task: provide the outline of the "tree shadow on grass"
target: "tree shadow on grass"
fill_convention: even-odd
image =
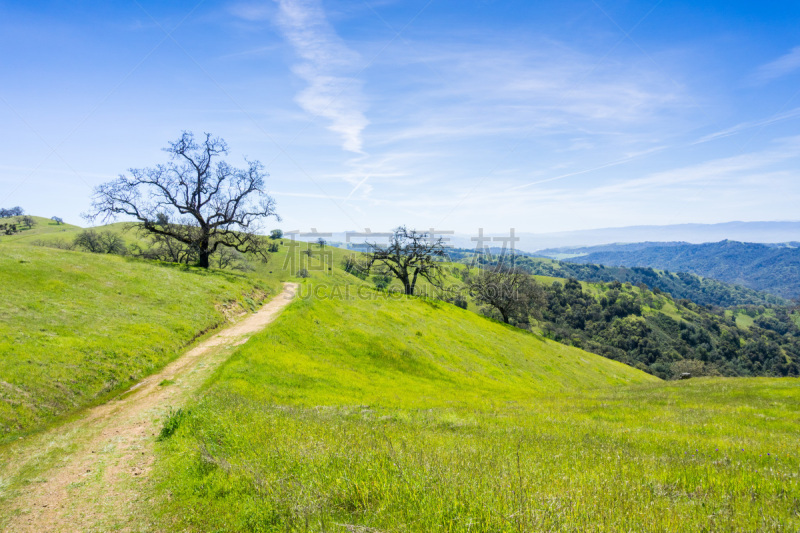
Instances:
[[[129,262],[133,262],[144,263],[149,265],[193,274],[202,277],[215,277],[222,278],[230,282],[245,280],[255,281],[254,277],[246,273],[242,273],[212,268],[204,268],[192,265],[140,258],[129,256],[124,256],[124,259]]]

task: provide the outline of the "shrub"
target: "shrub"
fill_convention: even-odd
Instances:
[[[132,245],[131,254],[145,259],[176,263],[189,264],[194,263],[198,260],[196,250],[189,246],[169,236],[153,234],[149,236],[149,248],[143,248],[137,244]]]
[[[341,267],[344,271],[357,277],[363,280],[366,279],[368,272],[368,267],[364,261],[361,261],[354,255],[344,257],[341,263]]]
[[[385,274],[378,274],[371,277],[373,283],[378,290],[383,290],[387,289],[393,279],[389,275]]]
[[[56,239],[54,240],[36,240],[31,242],[32,245],[37,246],[47,247],[66,250],[74,250],[76,245],[72,242],[66,241],[62,239]]]
[[[468,309],[468,302],[466,298],[462,295],[458,294],[448,300],[456,306],[462,309]]]
[[[226,247],[222,247],[215,253],[216,266],[221,269],[229,268],[231,269],[245,272],[254,271],[254,267],[249,263],[245,254],[234,249]]]
[[[119,235],[109,232],[96,232],[93,230],[86,230],[75,236],[74,245],[92,253],[126,255],[127,252],[124,239]]]
[[[719,376],[720,374],[715,364],[708,364],[700,360],[694,359],[682,359],[682,360],[671,363],[670,367],[672,374],[672,379],[678,379],[684,373],[689,373],[692,377],[709,376]]]
[[[11,235],[17,233],[18,227],[16,223],[8,222],[10,223],[6,223],[0,224],[0,234]]]
[[[164,421],[164,424],[157,439],[159,442],[167,439],[175,433],[189,413],[181,408],[176,409],[170,408]]]

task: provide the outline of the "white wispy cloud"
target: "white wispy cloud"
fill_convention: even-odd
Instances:
[[[423,155],[419,153],[407,153],[387,151],[379,154],[353,158],[346,163],[349,169],[345,172],[336,175],[353,187],[347,195],[346,200],[355,199],[362,201],[369,200],[377,182],[390,187],[394,184],[401,183],[407,186],[419,185],[421,180],[409,175],[409,166],[414,161],[419,161]]]
[[[764,83],[769,82],[787,75],[799,69],[800,69],[800,46],[796,46],[787,53],[771,62],[765,64],[758,68],[753,76],[753,80],[758,83]]]
[[[418,220],[452,224],[456,227],[476,226],[502,228],[504,223],[532,229],[547,223],[562,224],[566,213],[579,219],[576,228],[583,225],[600,227],[612,220],[621,225],[629,224],[629,217],[635,214],[638,220],[669,224],[687,209],[698,210],[697,215],[722,220],[733,215],[731,206],[753,206],[765,213],[768,205],[779,205],[786,197],[791,198],[798,186],[795,162],[800,156],[800,136],[778,139],[769,148],[731,157],[722,157],[691,165],[684,165],[628,179],[616,180],[610,183],[605,179],[595,186],[585,186],[580,189],[547,183],[551,179],[541,180],[538,187],[519,188],[512,177],[496,180],[475,190],[474,183],[466,183],[448,190],[434,189],[431,194],[417,195],[398,190],[390,197],[378,191],[369,201],[370,205],[401,210]],[[442,220],[442,215],[455,207],[459,208],[452,216]],[[494,205],[503,205],[502,212],[485,208]],[[465,218],[464,213],[474,214]]]
[[[404,94],[397,95],[395,91],[385,92],[392,98],[381,108],[390,108],[398,126],[384,136],[382,141],[391,142],[424,137],[452,139],[474,136],[498,135],[531,131],[543,134],[587,132],[597,133],[600,128],[612,135],[648,124],[657,124],[663,129],[688,114],[693,102],[686,87],[673,81],[678,75],[666,75],[656,69],[623,61],[612,61],[572,50],[558,43],[546,41],[522,47],[499,42],[492,46],[459,44],[458,48],[442,45],[435,49],[427,43],[411,42],[402,49],[402,55],[387,53],[379,59],[399,71]],[[641,130],[635,133],[641,139]]]
[[[329,120],[328,129],[341,136],[343,150],[363,154],[363,130],[369,123],[364,113],[366,107],[362,93],[362,81],[355,77],[362,64],[360,56],[346,45],[329,22],[319,0],[276,0],[279,7],[277,23],[285,37],[303,61],[293,67],[293,72],[309,84],[296,97],[297,103],[310,114]]]
[[[540,179],[511,188],[512,191],[520,190],[545,183],[556,181],[580,175],[592,173],[607,168],[623,165],[630,162],[665,150],[666,146],[659,146],[637,153],[627,155],[623,158],[590,168]]]
[[[473,196],[478,205],[507,205],[523,195],[537,202],[543,200],[533,186],[587,175],[637,161],[668,149],[675,142],[674,131],[685,130],[686,121],[691,120],[693,100],[687,87],[671,81],[682,76],[666,74],[646,65],[578,52],[561,43],[541,41],[523,46],[498,38],[489,46],[484,43],[462,43],[457,47],[447,44],[412,41],[379,57],[378,69],[391,68],[399,90],[373,91],[386,97],[375,105],[372,146],[390,150],[399,148],[412,149],[422,142],[443,153],[426,167],[409,167],[417,161],[407,161],[398,167],[410,176],[426,176],[427,182],[405,203],[405,193],[380,182],[372,197],[377,203],[383,199],[409,209],[416,203],[418,210],[429,208],[441,218],[446,206],[473,207]],[[462,194],[453,189],[439,191],[436,182],[470,184]],[[531,151],[538,156],[534,165],[525,160]],[[568,156],[557,155],[566,150],[572,151]]]
[[[322,10],[322,0],[274,0],[275,22],[299,59],[292,71],[309,84],[295,97],[304,112],[311,114],[340,137],[342,146],[357,156],[344,155],[332,165],[322,163],[314,174],[345,208],[388,223],[452,223],[454,227],[513,225],[537,230],[555,229],[563,225],[609,226],[605,219],[668,222],[670,217],[712,216],[712,207],[699,207],[697,202],[737,205],[774,202],[781,194],[757,184],[768,181],[784,188],[790,186],[800,141],[774,144],[764,151],[700,162],[690,146],[800,116],[800,108],[722,129],[697,140],[699,109],[714,96],[700,90],[700,83],[665,51],[664,60],[642,61],[628,50],[610,54],[540,37],[494,35],[405,33],[401,42],[359,41],[358,50],[375,61],[363,73],[364,60],[339,37],[329,21],[341,20],[339,13]],[[365,151],[366,106],[362,91],[362,76],[370,86],[368,155]],[[289,192],[288,188],[278,196],[317,199],[316,191]],[[725,154],[723,141],[714,155]]]
[[[655,173],[642,177],[592,189],[589,193],[594,196],[612,196],[623,193],[628,194],[643,191],[691,184],[695,188],[712,187],[717,183],[736,179],[753,177],[766,172],[775,165],[800,157],[800,135],[781,139],[775,142],[775,147],[755,152],[729,157],[710,160],[706,162]]]
[[[785,112],[776,114],[764,119],[755,121],[744,122],[731,127],[705,136],[691,144],[700,144],[721,138],[728,137],[753,128],[760,127],[764,127],[771,124],[786,120],[800,117],[800,107]]]

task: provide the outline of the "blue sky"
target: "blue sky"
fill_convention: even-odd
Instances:
[[[443,0],[302,0],[157,2],[140,0],[113,2],[0,2],[0,206],[21,205],[31,213],[82,223],[79,214],[88,208],[93,187],[133,167],[149,167],[165,160],[161,148],[187,130],[222,135],[231,147],[230,162],[240,163],[244,155],[263,161],[269,172],[268,186],[285,221],[266,225],[306,231],[385,230],[400,224],[470,233],[476,230],[546,232],[630,225],[743,220],[799,220],[800,189],[800,5],[796,2],[559,1]]]

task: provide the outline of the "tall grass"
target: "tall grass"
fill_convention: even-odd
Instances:
[[[159,264],[119,257],[4,243],[0,247],[0,412],[0,442],[14,437],[21,432],[36,428],[60,415],[90,404],[146,375],[166,363],[197,336],[224,323],[227,318],[217,308],[217,304],[236,303],[243,311],[278,287],[274,279],[256,280],[245,276]]]
[[[796,530],[800,525],[797,434],[800,391],[797,380],[699,380],[665,383],[630,368],[578,350],[554,344],[450,306],[403,298],[399,300],[302,301],[295,304],[268,330],[241,348],[218,373],[172,435],[160,444],[156,475],[158,511],[166,528],[199,531],[617,531]]]

